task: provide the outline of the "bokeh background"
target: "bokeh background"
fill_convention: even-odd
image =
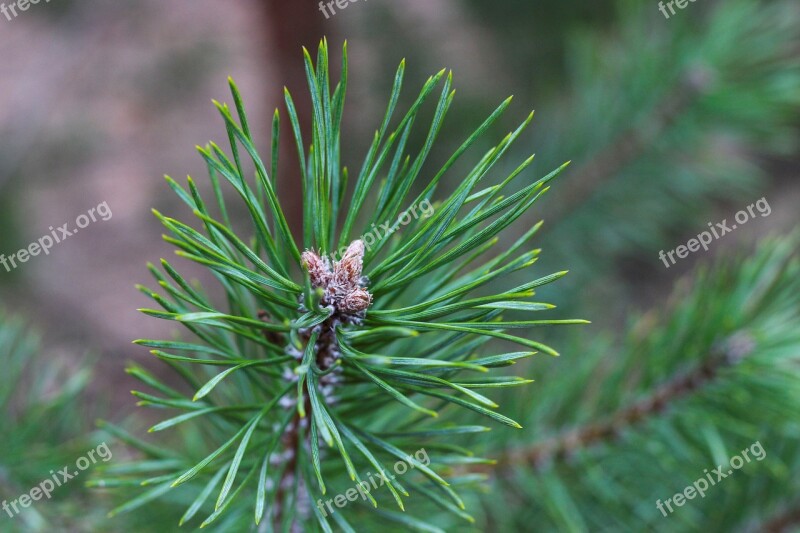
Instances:
[[[662,305],[680,279],[717,255],[750,250],[766,235],[787,233],[798,226],[800,198],[798,131],[800,121],[800,6],[796,1],[697,1],[667,20],[654,2],[567,0],[360,0],[327,19],[311,0],[127,0],[123,2],[58,0],[33,6],[10,21],[0,15],[0,252],[8,255],[104,201],[114,214],[9,273],[0,268],[0,301],[6,312],[26,318],[43,336],[37,360],[72,375],[88,362],[93,371],[69,429],[91,428],[96,417],[122,422],[136,412],[125,367],[130,361],[162,374],[145,349],[130,344],[134,338],[169,338],[174,327],[136,312],[149,304],[134,284],[148,281],[146,264],[173,255],[151,210],[187,215],[161,176],[204,178],[205,165],[193,147],[215,140],[222,145],[227,135],[211,99],[229,102],[227,76],[232,76],[240,87],[265,150],[273,110],[282,103],[284,84],[292,90],[302,118],[309,116],[300,46],[314,48],[324,35],[337,49],[346,38],[350,53],[350,87],[345,115],[344,159],[351,168],[357,166],[382,115],[396,65],[406,57],[408,95],[443,66],[454,70],[457,94],[433,162],[441,162],[498,103],[513,93],[514,105],[493,133],[497,139],[535,108],[535,120],[508,166],[536,152],[532,175],[540,176],[568,159],[573,164],[518,229],[519,233],[544,218],[542,270],[570,269],[572,274],[544,293],[546,301],[558,301],[565,316],[581,316],[594,322],[582,335],[622,336],[632,319]],[[666,270],[657,251],[670,250],[761,197],[768,199],[771,211]],[[295,168],[286,157],[278,187],[295,230],[299,227],[301,196]],[[87,516],[102,516],[108,501],[80,492],[74,503]],[[563,368],[580,355],[577,340],[562,338]],[[25,432],[26,419],[4,405],[11,431]],[[179,260],[186,271],[203,280],[209,275]],[[82,530],[84,522],[74,516],[64,530]],[[138,523],[133,530],[170,530]],[[444,188],[457,184],[458,172],[452,172]],[[5,454],[0,434],[0,468]]]

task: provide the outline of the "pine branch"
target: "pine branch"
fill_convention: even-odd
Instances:
[[[611,289],[625,290],[620,279],[620,263],[658,266],[657,252],[707,222],[710,210],[719,203],[760,198],[769,179],[761,160],[791,154],[799,139],[790,119],[800,108],[800,64],[795,53],[800,38],[797,9],[789,2],[736,1],[715,4],[697,17],[671,20],[668,25],[652,25],[652,11],[646,6],[624,6],[620,21],[612,33],[595,31],[578,34],[566,62],[571,66],[570,91],[561,108],[544,110],[540,118],[545,126],[533,140],[540,148],[538,162],[549,166],[548,154],[570,153],[579,166],[566,182],[569,194],[560,196],[561,200],[545,206],[545,216],[561,220],[543,234],[543,247],[549,251],[542,264],[556,265],[569,260],[572,284],[560,289],[561,304],[574,305],[581,301],[588,305],[617,296]],[[592,298],[580,300],[590,286]]]
[[[688,531],[706,528],[736,530],[754,522],[764,510],[787,506],[800,478],[800,447],[797,443],[800,420],[800,260],[797,234],[788,238],[765,240],[749,259],[727,258],[710,268],[700,268],[691,285],[684,285],[659,314],[646,314],[618,346],[609,345],[594,335],[569,351],[582,354],[567,376],[553,370],[542,372],[536,397],[516,399],[527,412],[523,419],[530,430],[527,439],[535,443],[539,434],[550,433],[560,435],[505,458],[504,475],[495,477],[497,490],[486,496],[485,509],[494,509],[498,499],[513,491],[525,504],[513,513],[489,515],[500,529],[509,530],[534,520],[545,529],[597,530],[610,528]],[[765,457],[735,473],[736,480],[719,484],[702,497],[665,518],[654,503],[665,500],[757,441],[765,448]],[[514,441],[493,442],[494,449],[514,448]]]
[[[88,504],[83,484],[79,481],[52,488],[53,500],[46,505],[8,507],[8,502],[16,502],[41,484],[50,472],[72,464],[100,442],[97,434],[91,433],[85,415],[91,410],[81,398],[90,379],[90,361],[79,362],[80,370],[76,371],[64,361],[41,348],[39,335],[20,318],[0,309],[0,346],[2,350],[2,370],[0,374],[0,457],[0,501],[7,504],[0,517],[3,531],[26,533],[56,529],[102,528],[102,517]]]
[[[601,189],[608,181],[616,177],[639,158],[651,150],[653,145],[687,112],[700,96],[707,92],[711,81],[709,72],[699,67],[695,67],[684,72],[672,88],[667,91],[662,99],[642,121],[639,125],[623,131],[609,144],[599,149],[574,171],[570,179],[572,186],[567,188],[566,201],[561,203],[555,213],[556,218],[564,217],[587,202],[597,190]]]
[[[588,424],[571,430],[558,436],[543,441],[524,451],[510,452],[498,461],[500,466],[508,469],[527,463],[539,468],[556,460],[567,460],[577,453],[600,442],[614,439],[634,426],[662,413],[682,397],[696,392],[704,386],[719,377],[721,370],[737,364],[751,352],[754,342],[743,333],[739,333],[722,342],[719,350],[712,353],[702,363],[692,370],[675,376],[653,391],[650,395],[619,411],[603,422]]]
[[[365,467],[380,473],[400,459],[411,469],[401,480],[388,480],[385,493],[364,496],[375,507],[388,503],[406,511],[404,499],[414,494],[415,513],[438,507],[458,520],[473,521],[458,490],[474,487],[476,480],[447,476],[453,465],[473,464],[476,460],[467,450],[442,447],[441,439],[485,430],[484,426],[442,424],[439,420],[461,409],[516,429],[521,425],[497,411],[498,404],[474,389],[516,387],[530,382],[520,377],[472,378],[540,352],[557,356],[555,349],[518,333],[536,327],[586,323],[580,320],[533,320],[530,313],[550,310],[553,305],[529,301],[537,288],[560,279],[566,271],[537,277],[530,274],[540,250],[525,251],[538,226],[487,263],[479,260],[503,232],[537,202],[566,165],[506,196],[504,189],[527,170],[532,158],[526,159],[498,185],[486,185],[487,177],[529,125],[532,114],[473,165],[450,196],[432,203],[438,183],[469,152],[510,105],[510,98],[500,105],[435,173],[425,166],[453,98],[452,75],[442,71],[430,77],[402,118],[393,119],[403,83],[405,63],[399,64],[386,113],[351,187],[340,155],[341,127],[347,82],[347,50],[344,46],[341,80],[331,83],[327,42],[321,42],[315,62],[304,49],[305,67],[311,98],[310,142],[304,140],[293,97],[286,91],[286,107],[298,156],[305,199],[302,242],[294,241],[275,187],[279,153],[274,151],[269,165],[257,151],[240,93],[231,79],[234,105],[215,103],[229,131],[230,156],[214,143],[198,150],[209,166],[214,202],[208,204],[193,179],[185,187],[167,176],[167,183],[198,218],[200,230],[156,211],[180,257],[209,267],[225,292],[227,306],[220,306],[164,259],[161,270],[149,267],[164,294],[139,286],[161,309],[142,309],[146,315],[183,324],[192,336],[187,341],[136,340],[175,370],[193,393],[187,394],[138,369],[131,373],[156,393],[134,391],[142,406],[179,411],[150,430],[183,429],[183,437],[167,451],[115,427],[112,432],[141,454],[141,459],[102,476],[94,484],[123,487],[142,482],[151,487],[113,510],[112,515],[134,511],[176,489],[191,497],[182,524],[206,509],[210,512],[200,527],[243,528],[270,523],[275,530],[331,530],[331,521],[349,531],[348,516],[358,516],[360,525],[388,520],[413,529],[437,530],[428,520],[381,509],[364,514],[357,506],[330,516],[321,506],[322,498],[361,483]],[[252,221],[252,234],[240,238],[229,225],[221,183],[235,189]],[[415,153],[405,144],[428,99],[435,103],[425,142]],[[523,346],[525,351],[486,355],[490,342],[498,339]],[[498,290],[503,276],[519,271],[528,275],[525,284]],[[428,448],[441,452],[423,465],[413,452]],[[254,181],[242,172],[244,155],[256,169]],[[415,197],[411,192],[420,176],[431,176]],[[280,114],[276,112],[273,133],[279,133]],[[378,224],[392,229],[375,235]],[[217,492],[215,505],[206,501]]]

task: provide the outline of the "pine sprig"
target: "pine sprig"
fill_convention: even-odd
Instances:
[[[565,152],[572,155],[575,166],[561,184],[563,192],[546,205],[545,215],[560,222],[544,229],[539,242],[549,251],[544,262],[556,266],[569,257],[573,282],[558,291],[561,306],[592,305],[627,289],[619,274],[620,261],[661,268],[655,254],[709,221],[709,214],[720,202],[735,205],[761,197],[772,181],[762,159],[779,159],[797,152],[798,136],[793,120],[800,109],[800,63],[796,52],[800,36],[800,13],[795,2],[740,0],[710,3],[690,17],[673,17],[667,22],[649,5],[622,0],[617,7],[620,19],[612,32],[593,29],[572,34],[567,61],[570,74],[563,105],[550,106],[542,112],[530,142],[539,148],[538,164],[554,165]],[[577,298],[589,292],[591,299]]]
[[[800,321],[798,240],[796,236],[766,240],[750,258],[726,258],[710,268],[701,268],[694,280],[681,286],[666,309],[648,314],[633,325],[627,338],[616,347],[597,339],[574,350],[584,354],[567,377],[544,371],[537,400],[527,403],[525,426],[539,428],[527,447],[506,443],[493,445],[510,449],[500,460],[497,479],[500,486],[486,501],[491,518],[501,530],[511,530],[533,520],[547,530],[662,530],[666,531],[741,530],[771,519],[795,504],[800,453],[797,443],[800,406]],[[767,454],[762,461],[754,461],[735,473],[736,481],[726,481],[708,489],[708,493],[665,517],[655,506],[690,484],[758,440]],[[490,501],[512,491],[533,504],[514,513],[496,514]]]
[[[295,242],[275,190],[278,138],[272,138],[273,154],[268,162],[258,153],[238,88],[230,81],[236,117],[230,106],[216,102],[231,143],[229,155],[213,143],[198,149],[210,171],[215,200],[206,202],[191,177],[187,188],[168,177],[166,181],[197,218],[199,229],[156,211],[180,257],[208,267],[226,293],[228,306],[221,307],[165,260],[162,270],[149,266],[164,294],[140,287],[161,309],[142,309],[146,315],[183,324],[193,337],[186,341],[136,340],[179,373],[185,384],[180,391],[141,371],[131,372],[155,393],[134,392],[143,405],[179,412],[150,429],[154,432],[176,429],[202,436],[202,443],[166,450],[114,429],[144,457],[124,474],[97,481],[108,486],[139,480],[153,487],[112,513],[134,510],[180,486],[193,500],[182,522],[194,521],[202,509],[207,515],[201,526],[253,522],[283,530],[291,526],[331,531],[331,522],[348,531],[347,511],[330,515],[313,502],[363,480],[364,470],[387,471],[392,461],[408,460],[412,473],[388,482],[385,493],[370,494],[366,505],[403,526],[433,531],[426,521],[403,514],[411,494],[462,519],[471,520],[458,493],[465,480],[445,477],[454,466],[482,462],[467,451],[440,440],[486,428],[437,422],[450,406],[471,411],[484,419],[517,428],[520,424],[497,411],[498,405],[486,395],[493,389],[530,383],[521,377],[489,377],[491,371],[539,352],[557,355],[554,349],[523,334],[531,327],[584,323],[577,320],[531,320],[527,313],[552,309],[552,305],[529,301],[537,287],[556,281],[564,272],[536,277],[522,285],[493,294],[494,286],[508,273],[528,270],[536,261],[539,250],[524,251],[539,225],[488,262],[480,259],[499,242],[499,235],[534,205],[564,166],[508,195],[509,184],[523,174],[533,158],[526,160],[497,185],[487,185],[488,175],[530,123],[532,114],[469,169],[451,195],[433,204],[436,187],[509,107],[510,98],[501,104],[435,173],[425,166],[453,99],[452,74],[444,70],[429,78],[403,117],[395,119],[406,63],[399,65],[385,115],[348,194],[348,173],[341,160],[341,127],[347,82],[347,46],[343,48],[342,78],[332,87],[327,42],[320,43],[316,62],[303,50],[312,106],[311,141],[303,141],[292,95],[286,90],[286,107],[301,163],[301,182],[305,200],[302,244]],[[404,210],[422,205],[432,208],[398,234],[386,234],[370,243],[356,236],[365,229],[393,223]],[[237,193],[251,219],[253,235],[241,237],[232,229],[222,189],[225,182]],[[426,138],[418,152],[409,151],[407,140],[427,103],[438,92]],[[487,355],[487,342],[499,340],[522,346],[525,351]],[[424,465],[413,454],[424,445],[441,451]],[[244,174],[245,163],[255,169],[254,181]],[[275,111],[273,133],[279,132],[280,112]],[[401,512],[387,511],[385,498]],[[419,176],[433,176],[418,188]]]
[[[43,365],[39,336],[21,319],[0,309],[0,343],[3,369],[0,373],[0,440],[0,502],[17,504],[18,498],[40,484],[52,471],[74,463],[76,459],[97,444],[96,435],[88,432],[80,398],[92,376],[86,363],[76,373],[58,357],[49,357]],[[54,500],[46,505],[19,506],[2,511],[3,531],[34,532],[52,530],[59,526],[68,529],[79,527],[75,520],[82,514],[82,524],[97,524],[101,517],[93,513],[86,513],[81,482],[75,482],[58,488],[52,496]]]

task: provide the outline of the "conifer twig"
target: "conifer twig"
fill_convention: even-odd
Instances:
[[[406,459],[414,448],[413,440],[485,431],[483,426],[448,426],[434,420],[448,404],[469,409],[505,426],[520,428],[519,423],[495,410],[500,405],[474,389],[516,386],[530,382],[521,377],[487,376],[490,371],[538,353],[559,354],[546,344],[504,330],[586,323],[581,320],[536,319],[553,305],[529,301],[536,288],[557,281],[566,271],[547,274],[487,296],[465,297],[509,273],[533,267],[539,251],[518,251],[536,231],[531,231],[490,263],[472,265],[476,251],[496,243],[497,236],[535,203],[566,164],[508,197],[501,191],[533,161],[529,157],[497,186],[482,180],[530,124],[532,114],[476,163],[453,193],[399,238],[372,243],[355,237],[382,221],[384,213],[400,213],[404,206],[427,203],[439,181],[511,104],[508,98],[472,133],[428,182],[419,197],[410,196],[453,98],[452,75],[443,70],[428,78],[411,107],[397,120],[392,119],[403,83],[405,61],[398,66],[386,114],[354,179],[353,194],[347,195],[349,171],[341,163],[341,126],[347,83],[347,47],[342,45],[342,73],[337,84],[331,84],[328,41],[321,41],[315,62],[307,49],[303,55],[312,106],[308,139],[302,135],[298,111],[290,92],[286,91],[286,110],[301,171],[300,181],[305,195],[302,241],[295,241],[276,187],[282,114],[274,114],[272,159],[258,155],[240,91],[230,79],[233,106],[215,102],[228,130],[230,154],[214,143],[197,149],[207,164],[216,206],[203,198],[193,179],[187,179],[187,188],[167,176],[167,183],[202,222],[202,231],[155,210],[179,256],[213,269],[225,291],[228,305],[219,305],[166,261],[150,270],[164,294],[138,286],[159,308],[141,310],[150,316],[182,323],[191,335],[185,340],[138,339],[136,343],[150,348],[153,355],[174,367],[195,394],[187,395],[141,371],[136,376],[155,393],[135,391],[143,404],[185,411],[150,428],[153,433],[186,423],[208,428],[220,425],[225,411],[264,406],[256,413],[214,432],[201,461],[180,447],[176,452],[187,460],[174,463],[152,462],[130,471],[139,484],[156,478],[171,480],[168,485],[153,487],[111,511],[115,514],[134,510],[174,487],[189,486],[196,496],[180,523],[192,521],[204,506],[211,509],[210,495],[220,489],[212,512],[199,526],[206,527],[226,515],[220,527],[231,526],[254,501],[254,514],[243,518],[260,526],[268,508],[274,529],[306,530],[315,520],[324,531],[331,531],[329,517],[349,531],[344,515],[323,513],[319,497],[346,481],[361,483],[358,470],[366,466],[382,471],[391,458]],[[472,522],[459,495],[433,466],[411,459],[416,475],[442,487],[452,514]],[[229,226],[229,209],[220,188],[224,183],[234,187],[253,223],[249,234],[239,237]],[[439,91],[425,144],[419,153],[409,152],[408,139],[421,105]],[[522,346],[526,350],[480,357],[473,349],[497,337]],[[388,489],[401,512],[411,492],[390,479]],[[423,519],[388,513],[387,519],[430,531]],[[151,445],[126,434],[126,440],[151,457],[160,458]],[[463,465],[474,461],[468,453],[444,457],[442,463]],[[411,431],[392,432],[420,414],[426,418]],[[447,266],[453,262],[471,269],[455,280]],[[242,160],[245,153],[257,172],[248,180]],[[424,281],[438,290],[423,294],[411,285]],[[105,486],[136,481],[116,478],[96,481]],[[522,312],[521,320],[503,320],[507,310]],[[461,374],[480,372],[463,386]],[[359,221],[361,213],[375,220]]]
[[[622,409],[605,421],[587,424],[541,442],[528,449],[509,453],[498,462],[501,468],[527,463],[539,469],[554,460],[568,458],[576,452],[617,436],[625,429],[640,423],[652,416],[662,412],[671,404],[682,397],[695,392],[716,378],[722,369],[735,365],[750,354],[753,348],[753,342],[745,333],[737,333],[719,345],[719,351],[711,354],[703,363],[687,373],[677,375],[658,388],[650,395]]]
[[[712,77],[705,67],[697,66],[687,69],[676,83],[642,123],[624,131],[609,144],[599,150],[574,171],[571,179],[572,187],[564,196],[565,200],[557,210],[556,217],[565,215],[587,200],[607,181],[620,173],[625,167],[643,154],[662,133],[675,123],[680,114],[686,109],[702,94],[707,91],[712,82]]]

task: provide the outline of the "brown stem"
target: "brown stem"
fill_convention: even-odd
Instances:
[[[286,449],[294,451],[279,480],[276,488],[275,515],[275,531],[280,530],[283,516],[283,509],[285,501],[285,490],[284,485],[289,476],[295,475],[298,453],[300,442],[300,423],[301,417],[296,413],[286,430],[286,433],[283,435],[282,442]]]
[[[648,396],[619,411],[604,421],[588,424],[543,441],[529,449],[509,453],[498,462],[505,467],[522,464],[531,464],[538,467],[556,460],[569,457],[577,451],[616,437],[622,430],[635,425],[665,410],[669,405],[682,397],[697,391],[715,378],[723,368],[734,365],[753,350],[753,341],[743,333],[731,337],[722,345],[722,349],[714,353],[693,370],[673,378],[661,386]]]
[[[800,502],[796,502],[788,507],[781,513],[771,518],[767,521],[755,528],[754,531],[758,531],[762,533],[783,533],[791,530],[791,528],[800,524]]]
[[[797,504],[788,508],[781,513],[775,516],[766,522],[760,525],[756,530],[765,533],[782,533],[788,531],[794,526],[800,525],[800,504]]]
[[[369,305],[371,299],[364,287],[361,276],[364,246],[360,239],[349,246],[340,262],[335,262],[332,271],[328,262],[311,251],[303,252],[303,261],[315,290],[321,290],[324,295],[320,303],[332,311],[323,322],[312,327],[298,329],[298,335],[305,342],[304,353],[313,349],[316,368],[324,372],[330,370],[340,358],[340,349],[336,331],[337,325],[351,323],[363,318],[363,304]],[[282,439],[285,449],[291,451],[290,459],[276,489],[276,529],[280,529],[286,490],[289,485],[289,476],[297,475],[297,461],[305,443],[301,434],[303,419],[296,412]],[[311,387],[323,397],[322,403],[326,404],[333,401],[331,396],[334,386],[340,381],[334,371],[320,377],[319,381],[309,379],[305,381],[306,393],[303,400],[308,420],[313,420],[310,392]],[[287,346],[287,353],[304,358],[293,346]],[[352,296],[366,294],[365,299],[358,299],[354,302]],[[300,311],[305,312],[305,306],[301,304]],[[302,480],[296,478],[295,487]],[[267,318],[262,312],[259,316],[263,319]]]
[[[287,427],[282,439],[284,449],[294,451],[279,480],[276,488],[275,519],[275,531],[279,530],[282,522],[284,505],[286,500],[286,480],[293,475],[297,475],[297,462],[303,443],[301,439],[301,423],[302,419],[297,411]],[[333,331],[333,316],[321,324],[321,332],[317,339],[316,346],[316,365],[324,371],[328,365],[328,356],[336,347],[336,340]],[[312,407],[308,390],[309,382],[305,381],[306,392],[304,398],[305,412],[308,419],[312,416]],[[307,331],[302,334],[306,341],[310,340],[311,331]]]
[[[283,335],[277,332],[268,330],[264,330],[263,333],[264,338],[269,342],[277,346],[281,346],[285,344],[285,339]],[[258,310],[258,318],[265,322],[271,322],[271,317],[269,313],[264,310]]]
[[[316,2],[276,0],[258,2],[269,37],[264,56],[269,68],[280,81],[280,85],[267,95],[268,101],[283,102],[283,86],[287,87],[293,94],[299,121],[305,140],[309,139],[312,110],[310,99],[306,96],[308,91],[304,64],[302,60],[302,46],[307,47],[313,54],[320,39],[333,30],[333,25],[326,25],[324,16],[318,11]],[[282,113],[281,130],[279,183],[283,186],[281,190],[281,201],[289,223],[296,239],[302,235],[303,200],[300,185],[300,163],[285,113]],[[265,117],[271,122],[272,112]]]

